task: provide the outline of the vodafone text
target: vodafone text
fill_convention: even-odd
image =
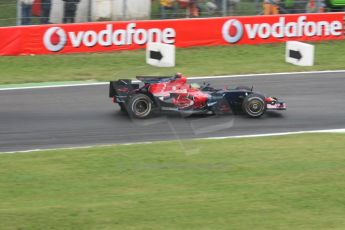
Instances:
[[[174,29],[170,28],[166,28],[162,30],[156,28],[152,28],[147,30],[143,29],[136,29],[136,23],[129,23],[126,28],[126,30],[121,29],[113,30],[113,24],[106,24],[106,29],[99,32],[91,31],[93,30],[86,31],[72,32],[68,32],[73,47],[78,47],[82,44],[88,47],[92,47],[98,44],[102,46],[121,45],[129,45],[136,44],[141,45],[154,41],[170,44],[175,42],[176,33]]]
[[[334,21],[330,23],[326,21],[322,21],[316,22],[310,21],[306,22],[306,16],[302,16],[298,18],[297,22],[291,22],[285,23],[285,17],[280,17],[278,22],[271,25],[267,23],[248,25],[250,24],[245,25],[246,30],[250,39],[255,39],[256,36],[258,36],[265,39],[271,36],[279,38],[284,37],[291,37],[312,36],[333,35],[337,36],[341,35],[342,31],[342,23],[339,21]]]
[[[72,47],[77,48],[82,46],[91,47],[98,45],[106,47],[114,45],[118,46],[127,45],[134,45],[132,44],[143,45],[148,42],[152,42],[154,41],[169,44],[175,43],[176,31],[172,28],[163,28],[165,29],[152,28],[148,29],[136,28],[136,23],[129,23],[126,27],[126,29],[117,29],[113,28],[113,24],[107,24],[105,29],[98,32],[92,30],[73,32],[68,32],[66,37],[66,32],[60,27],[49,28],[44,36],[44,42],[47,49],[51,51],[56,52],[62,49],[65,45],[67,41],[65,40],[69,40],[72,45]],[[55,32],[60,37],[60,41],[56,45],[52,41],[52,37]]]
[[[273,37],[276,38],[289,38],[300,37],[307,36],[305,37],[322,36],[341,36],[343,29],[343,25],[341,21],[334,21],[330,22],[326,21],[306,21],[307,17],[305,16],[299,16],[296,21],[286,22],[286,17],[279,17],[278,22],[274,23],[266,23],[244,24],[244,28],[249,39],[253,40],[258,38],[265,39]],[[243,30],[243,25],[238,19],[232,19],[223,24],[223,35],[224,39],[230,43],[235,43],[239,41],[244,35]],[[229,33],[231,27],[235,27],[237,31],[235,35]]]

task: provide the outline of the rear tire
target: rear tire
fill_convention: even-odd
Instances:
[[[121,112],[127,112],[127,111],[126,107],[124,103],[119,103],[120,108]]]
[[[254,118],[258,118],[262,116],[265,113],[266,109],[266,105],[264,100],[262,96],[257,94],[251,94],[247,96],[246,96],[242,104],[242,108],[245,113],[250,117]]]
[[[150,117],[152,114],[152,106],[153,102],[152,101],[147,95],[143,94],[134,94],[129,100],[127,104],[127,110],[130,115],[135,118],[144,119]]]

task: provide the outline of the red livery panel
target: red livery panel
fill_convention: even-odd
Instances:
[[[37,26],[0,27],[0,55],[58,54],[67,53],[100,52],[141,49],[149,42],[157,42],[176,45],[178,47],[225,45],[273,43],[278,42],[285,42],[289,40],[306,41],[339,40],[344,39],[344,13],[302,14],[286,15],[252,16],[229,17],[168,20],[105,22],[74,24],[43,25]]]

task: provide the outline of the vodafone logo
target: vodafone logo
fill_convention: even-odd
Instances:
[[[239,42],[242,38],[246,38],[246,40],[267,39],[274,38],[287,38],[310,37],[340,36],[342,36],[344,26],[342,22],[337,20],[331,21],[321,21],[311,20],[307,21],[307,16],[299,16],[293,21],[289,21],[284,17],[279,17],[277,22],[269,23],[243,23],[235,19],[231,19],[227,21],[223,24],[222,31],[223,39],[229,43],[235,43]]]
[[[223,37],[227,42],[231,43],[235,43],[239,41],[242,38],[243,34],[243,26],[241,22],[235,19],[230,19],[232,20],[228,20],[223,26],[222,31]]]
[[[124,29],[114,28],[114,24],[106,24],[103,28],[96,30],[85,30],[71,31],[65,32],[61,27],[51,27],[45,32],[43,40],[46,48],[50,51],[57,52],[63,49],[67,43],[74,48],[86,47],[91,48],[95,46],[107,47],[112,46],[142,45],[146,45],[146,43],[155,41],[160,43],[171,44],[175,43],[176,31],[172,28],[163,28],[165,29],[153,28],[146,29],[140,28],[136,28],[136,23],[128,23]]]
[[[63,49],[64,48],[67,41],[67,38],[66,33],[62,28],[58,27],[51,27],[46,31],[44,35],[43,40],[45,46],[48,50],[53,52],[57,52]]]

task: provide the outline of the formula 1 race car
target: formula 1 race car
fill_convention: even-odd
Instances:
[[[139,83],[134,83],[130,80],[110,81],[109,97],[113,98],[113,102],[119,104],[122,111],[126,111],[131,117],[138,118],[147,118],[151,116],[154,111],[174,111],[189,114],[221,114],[228,113],[239,114],[243,113],[250,117],[257,118],[261,116],[268,110],[286,110],[286,104],[275,97],[267,97],[262,94],[253,91],[253,87],[240,86],[233,89],[217,89],[210,86],[210,84],[205,83],[201,86],[195,83],[187,84],[187,78],[178,73],[174,76],[165,77],[143,76],[136,77]]]

